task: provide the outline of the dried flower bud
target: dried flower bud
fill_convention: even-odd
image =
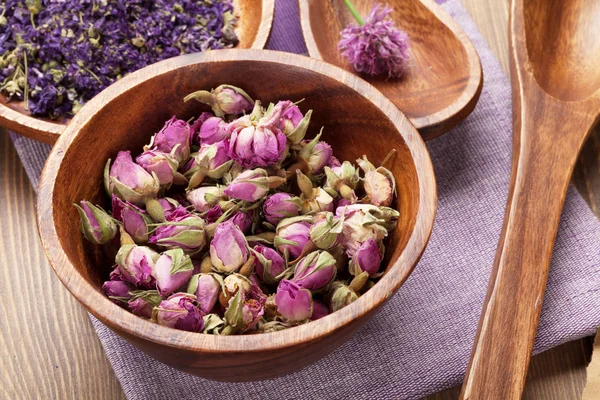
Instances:
[[[285,279],[280,281],[275,298],[278,313],[284,318],[289,321],[298,322],[306,320],[310,318],[313,312],[313,302],[310,290],[302,288],[294,282]]]
[[[297,197],[292,197],[289,193],[279,192],[268,197],[263,204],[262,208],[265,219],[274,226],[277,226],[279,222],[285,218],[288,218],[298,216],[300,211],[300,199]]]
[[[138,206],[143,206],[146,198],[155,198],[160,188],[160,184],[158,179],[155,174],[151,174],[142,167],[132,161],[130,151],[120,151],[117,156],[109,171],[110,160],[108,160],[105,172],[105,184],[108,192],[116,195],[124,201],[128,201]]]
[[[148,290],[144,291],[141,290],[132,292],[132,296],[128,302],[128,306],[131,312],[132,312],[136,315],[146,318],[151,318],[152,314],[154,308],[158,306],[163,299],[156,290]]]
[[[207,176],[213,179],[221,179],[229,170],[233,162],[228,155],[228,145],[223,141],[209,145],[204,145],[200,148],[199,152],[195,154],[184,175],[189,181],[188,189],[197,187],[203,180]]]
[[[223,281],[223,290],[219,297],[219,301],[222,306],[226,308],[230,302],[233,297],[240,292],[242,296],[242,299],[245,299],[248,295],[252,291],[253,285],[252,281],[248,278],[238,273],[234,273],[227,276]]]
[[[263,169],[258,168],[258,169],[244,171],[231,182],[223,192],[227,196],[235,199],[253,202],[259,200],[265,196],[269,190],[269,180],[267,172]]]
[[[281,131],[287,135],[294,131],[295,128],[299,125],[303,118],[303,116],[299,108],[289,100],[285,100],[277,103],[277,105],[281,107],[282,111],[278,126]]]
[[[268,247],[259,244],[254,247],[255,263],[255,271],[262,281],[268,284],[274,284],[280,281],[285,275],[284,273],[287,269],[285,261],[277,251]]]
[[[343,190],[348,191],[348,189],[356,189],[360,180],[358,170],[349,161],[344,161],[340,166],[329,168],[331,167],[323,167],[326,175],[326,180],[324,188],[329,194],[335,197],[340,193],[342,197],[347,198],[342,192]]]
[[[167,197],[159,199],[157,199],[158,202],[163,209],[163,212],[165,216],[165,218],[168,218],[170,213],[172,212],[180,206],[179,202],[171,198]]]
[[[130,203],[123,203],[123,207],[121,211],[121,215],[120,219],[123,224],[123,228],[132,238],[137,243],[144,243],[148,241],[148,234],[149,232],[148,225],[152,222],[145,211]]]
[[[298,216],[300,217],[287,218],[283,220],[277,225],[276,234],[274,241],[274,245],[279,252],[286,254],[293,259],[298,258],[310,239],[310,230],[312,217],[308,216]]]
[[[334,199],[324,190],[321,187],[313,188],[311,180],[299,170],[296,170],[298,185],[303,194],[300,196],[302,211],[303,214],[307,214],[315,212],[328,211],[334,211]]]
[[[310,229],[310,240],[320,249],[327,250],[338,245],[339,244],[344,222],[344,216],[336,217],[330,212],[324,213],[324,218],[319,220],[312,225]]]
[[[86,201],[81,201],[80,206],[76,204],[75,205],[79,213],[81,221],[81,230],[87,240],[95,244],[103,244],[108,242],[114,238],[118,229],[116,224],[109,214],[101,208]]]
[[[183,101],[187,101],[194,99],[202,103],[209,105],[216,116],[221,117],[227,114],[241,114],[245,111],[249,111],[252,109],[254,102],[246,92],[239,88],[229,85],[221,85],[210,92],[203,90],[192,93],[185,97]]]
[[[208,145],[220,142],[225,140],[229,138],[230,133],[227,129],[228,123],[222,119],[218,117],[212,117],[204,121],[199,129],[199,142],[203,145]]]
[[[362,243],[370,239],[378,243],[388,234],[388,228],[396,224],[393,215],[399,215],[396,213],[390,213],[384,208],[363,204],[356,204],[341,208],[336,209],[336,216],[346,215],[342,235],[342,242],[346,249],[348,255],[352,257]],[[381,217],[389,218],[387,220]]]
[[[253,223],[253,219],[250,216],[248,212],[239,211],[231,217],[230,221],[239,227],[243,234],[247,234],[249,233]]]
[[[207,240],[204,220],[198,216],[187,212],[184,207],[180,207],[169,214],[169,219],[158,226],[150,238],[149,242],[167,249],[175,249],[179,248],[190,254],[194,254],[203,249],[206,244]]]
[[[311,253],[304,257],[296,266],[294,273],[293,281],[301,287],[312,291],[316,291],[324,288],[335,278],[337,270],[336,265],[336,260],[328,252],[319,250]]]
[[[179,120],[174,115],[170,120],[166,122],[162,129],[154,135],[148,148],[154,150],[161,152],[170,154],[179,164],[183,165],[189,158],[190,154],[191,132],[190,125],[185,121]]]
[[[210,245],[210,254],[211,260],[216,270],[220,272],[230,273],[239,270],[242,265],[248,260],[248,246],[245,238],[239,227],[234,224],[229,220],[218,225],[215,231],[214,236]]]
[[[105,294],[110,298],[116,303],[118,303],[121,301],[127,301],[132,296],[128,293],[133,290],[131,285],[127,282],[119,280],[110,280],[103,283],[102,288]]]
[[[330,301],[330,311],[335,312],[357,300],[359,296],[356,292],[342,282],[340,281],[334,281],[331,286],[329,293]]]
[[[367,272],[370,277],[375,277],[378,273],[382,258],[382,249],[376,241],[372,239],[368,239],[359,246],[349,264],[349,272],[353,275],[358,275],[363,272]]]
[[[186,293],[177,293],[172,295],[165,300],[161,301],[159,305],[153,309],[152,316],[152,320],[161,325],[177,329],[194,332],[202,332],[204,325],[203,314],[196,304],[196,296]]]
[[[155,263],[159,258],[159,254],[147,247],[131,244],[121,246],[116,256],[116,263],[120,271],[123,280],[131,283],[140,288],[152,288],[155,281],[152,274]]]
[[[196,295],[200,310],[206,314],[210,312],[216,304],[223,289],[224,284],[223,279],[220,275],[212,273],[203,273],[192,276],[188,285],[187,292]]]
[[[319,301],[313,300],[313,312],[310,318],[312,321],[317,320],[324,317],[329,314],[329,309],[326,305]]]
[[[321,173],[325,166],[329,165],[333,152],[331,147],[328,143],[320,141],[321,133],[320,133],[312,140],[303,144],[302,148],[300,151],[299,156],[306,161],[309,173],[313,175]]]
[[[179,247],[165,252],[164,252],[155,263],[153,274],[156,280],[158,292],[161,296],[168,296],[184,285],[190,278],[193,272],[193,265],[190,258]]]
[[[209,210],[214,206],[221,200],[223,195],[223,191],[220,187],[214,186],[205,186],[189,191],[187,194],[187,198],[197,211],[201,212],[205,212]]]
[[[174,180],[174,176],[177,174],[178,162],[169,154],[153,150],[147,150],[138,156],[136,159],[137,164],[141,166],[150,173],[154,173],[158,179],[160,185],[170,187]]]

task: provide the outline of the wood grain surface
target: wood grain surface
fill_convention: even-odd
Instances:
[[[0,192],[4,201],[0,210],[0,221],[4,222],[0,237],[0,266],[3,276],[0,282],[0,293],[9,294],[0,307],[3,321],[23,321],[25,309],[29,323],[20,327],[18,323],[0,324],[0,356],[3,366],[0,376],[0,399],[122,399],[124,396],[110,368],[85,312],[56,278],[42,253],[35,226],[34,193],[6,133],[0,130],[0,152],[2,156],[0,174]],[[591,350],[590,339],[582,339],[555,348],[532,358],[523,398],[529,400],[579,400],[585,383],[585,370]],[[507,36],[508,2],[491,0],[461,0],[504,68],[508,72],[508,40]],[[581,155],[573,180],[596,214],[600,208],[600,133],[590,138]],[[460,386],[429,396],[427,400],[452,400],[458,398]],[[16,264],[28,271],[21,279],[19,274],[9,274],[6,270]],[[44,301],[40,302],[39,288],[45,291]],[[586,400],[597,399],[593,392]]]
[[[448,131],[471,113],[480,95],[483,79],[479,58],[471,42],[456,22],[432,0],[391,0],[386,3],[395,9],[392,16],[399,27],[407,32],[411,40],[410,59],[405,76],[396,79],[357,73],[350,63],[342,56],[337,47],[343,27],[356,22],[342,0],[299,0],[301,25],[307,48],[311,57],[324,60],[359,76],[375,86],[405,113],[426,141]],[[372,6],[370,1],[359,1],[354,4],[361,15],[368,15]]]

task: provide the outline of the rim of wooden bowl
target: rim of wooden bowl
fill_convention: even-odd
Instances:
[[[34,117],[16,110],[1,102],[0,103],[0,122],[4,127],[21,135],[27,137],[49,144],[54,144],[68,125],[65,123],[59,123],[48,120],[50,119]],[[255,49],[263,49],[270,35],[274,15],[275,0],[262,0],[262,17],[254,40],[250,48]]]
[[[432,163],[423,140],[417,131],[395,105],[376,89],[365,81],[342,69],[315,59],[281,52],[249,49],[251,50],[223,50],[180,56],[146,67],[118,81],[93,99],[77,114],[56,143],[45,165],[40,181],[37,208],[38,229],[46,256],[59,278],[71,293],[95,316],[118,331],[154,343],[195,352],[220,353],[258,352],[291,347],[330,335],[375,309],[390,297],[406,280],[421,257],[432,231],[437,205],[437,193]],[[77,271],[61,247],[54,223],[54,206],[55,182],[63,158],[78,133],[77,127],[86,125],[103,105],[144,81],[191,64],[228,62],[229,61],[251,61],[277,63],[286,68],[297,68],[308,69],[344,84],[379,108],[392,122],[407,145],[415,164],[419,188],[419,205],[415,225],[404,250],[393,265],[377,284],[374,290],[369,290],[356,301],[343,309],[313,322],[281,331],[252,335],[224,336],[193,333],[165,327],[139,317],[115,304],[83,278]]]

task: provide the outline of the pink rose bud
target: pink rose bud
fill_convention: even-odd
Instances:
[[[201,144],[199,134],[201,128],[205,121],[215,116],[210,112],[203,112],[190,126],[191,136],[192,140],[190,144],[199,146]]]
[[[358,171],[353,164],[345,160],[340,166],[330,168],[325,166],[324,170],[326,175],[326,180],[324,188],[327,192],[333,196],[337,196],[338,192],[342,197],[346,198],[344,191],[347,192],[356,189],[360,180]]]
[[[267,172],[263,169],[258,169],[245,171],[238,175],[227,187],[223,192],[227,196],[231,198],[253,202],[261,199],[269,192],[269,180]]]
[[[165,300],[161,301],[159,305],[153,309],[152,316],[152,320],[161,325],[177,329],[194,332],[202,332],[204,325],[203,314],[197,305],[195,296],[187,293],[177,293],[172,295]]]
[[[293,281],[301,287],[312,291],[316,291],[325,288],[335,277],[337,269],[336,264],[336,260],[328,252],[319,250],[311,253],[304,257],[296,266],[294,273]]]
[[[182,249],[177,248],[164,252],[155,263],[153,274],[156,280],[158,292],[161,296],[167,296],[171,294],[188,282],[193,273],[194,268],[190,257],[186,255]]]
[[[149,290],[143,291],[139,290],[132,293],[133,296],[131,298],[128,302],[128,306],[131,312],[141,317],[147,318],[151,318],[153,309],[159,305],[163,298],[160,296],[156,290]]]
[[[166,249],[175,249],[179,248],[189,254],[194,254],[203,249],[207,241],[205,229],[205,223],[203,219],[197,215],[189,213],[181,206],[170,214],[168,220],[158,226],[148,241]]]
[[[353,275],[358,275],[363,272],[367,272],[371,278],[377,276],[382,259],[382,252],[378,243],[372,239],[368,239],[359,246],[349,264],[349,272]]]
[[[261,280],[268,284],[273,284],[279,282],[287,268],[285,261],[277,251],[268,247],[259,244],[254,247],[255,263],[255,272]]]
[[[264,314],[264,310],[263,305],[258,301],[254,299],[247,299],[244,303],[242,310],[243,328],[242,332],[245,332],[254,329]]]
[[[178,166],[178,162],[169,154],[153,150],[147,150],[136,158],[137,164],[143,167],[147,171],[156,175],[160,184],[167,187],[171,186],[174,180],[174,176],[177,172]]]
[[[208,145],[202,145],[198,153],[195,153],[184,174],[189,183],[188,189],[194,188],[201,184],[203,180],[207,177],[214,179],[221,179],[230,169],[233,163],[228,154],[228,145],[223,141]]]
[[[302,288],[294,282],[287,280],[282,280],[279,284],[275,297],[275,301],[277,306],[277,310],[287,321],[298,322],[306,320],[310,318],[313,312],[313,302],[311,292],[307,289]]]
[[[378,243],[388,234],[388,228],[394,228],[398,213],[397,211],[365,204],[356,204],[342,208],[338,207],[336,211],[337,216],[345,215],[345,219],[342,234],[342,244],[345,246],[348,256],[353,257],[355,253],[363,242],[371,239]]]
[[[121,273],[122,279],[133,284],[139,288],[145,288],[149,289],[154,287],[155,281],[152,272],[156,261],[160,255],[148,247],[130,244],[121,246],[116,256],[116,262]]]
[[[302,193],[300,197],[302,210],[302,214],[307,214],[324,211],[334,211],[334,198],[321,187],[314,188],[311,180],[299,170],[297,170],[297,183]]]
[[[339,160],[334,156],[332,156],[328,165],[328,167],[332,169],[336,169],[339,167],[341,167],[341,164]]]
[[[111,280],[105,281],[102,286],[103,292],[117,304],[121,301],[126,301],[131,297],[130,292],[133,290],[131,285],[127,282],[122,281],[118,280]]]
[[[207,211],[206,212],[204,216],[206,220],[209,224],[216,222],[223,214],[223,210],[222,209],[219,205],[215,205]]]
[[[239,211],[231,217],[230,221],[239,227],[243,234],[247,234],[249,233],[253,223],[252,219],[247,212]]]
[[[331,286],[329,293],[330,303],[330,311],[334,312],[350,304],[358,299],[358,294],[351,288],[340,281],[334,281]]]
[[[143,206],[146,198],[155,198],[160,188],[160,184],[157,177],[147,172],[144,168],[133,162],[129,151],[120,151],[107,174],[105,170],[105,184],[108,192],[116,195],[124,201],[128,201],[139,206]],[[107,169],[110,164],[109,159],[107,163]]]
[[[277,103],[277,105],[281,107],[283,111],[282,112],[278,127],[281,131],[285,133],[286,135],[290,133],[299,125],[303,118],[302,113],[298,107],[289,100],[285,100]]]
[[[180,203],[174,199],[167,197],[165,197],[157,200],[163,209],[166,218],[168,218],[170,213],[172,213],[176,208],[180,206]]]
[[[162,129],[153,137],[149,146],[148,147],[153,150],[157,150],[164,153],[170,153],[177,162],[182,165],[189,159],[190,153],[191,129],[187,121],[179,120],[174,115],[170,120],[166,122]]]
[[[307,164],[309,174],[315,175],[321,173],[325,166],[329,165],[333,152],[331,146],[325,142],[319,141],[321,134],[320,132],[313,140],[302,144],[302,148],[300,151],[299,155]]]
[[[344,216],[336,217],[330,212],[326,212],[323,219],[319,220],[312,225],[310,231],[310,240],[320,249],[327,250],[336,246],[339,244],[344,223]]]
[[[326,305],[319,301],[314,300],[316,301],[313,301],[313,312],[310,318],[312,321],[317,320],[324,317],[329,314],[329,309]]]
[[[214,186],[205,186],[192,190],[187,193],[187,198],[194,207],[198,212],[205,212],[209,210],[214,206],[222,199],[223,195],[223,191],[220,187]]]
[[[290,259],[295,259],[300,256],[304,248],[310,240],[310,230],[312,217],[308,216],[299,216],[301,217],[296,217],[284,219],[277,225],[276,234],[274,241],[274,245],[278,251],[291,257]]]
[[[204,314],[208,314],[214,307],[217,302],[222,291],[223,284],[223,279],[220,275],[211,273],[203,273],[192,276],[188,285],[187,292],[196,295],[199,307]]]
[[[211,117],[206,120],[199,129],[198,135],[200,144],[204,145],[208,145],[217,143],[229,138],[231,133],[228,129],[228,123],[222,119],[218,117]]]
[[[248,246],[245,238],[239,227],[230,221],[225,221],[217,226],[210,247],[210,255],[211,261],[216,270],[220,272],[231,273],[236,271],[248,260]]]
[[[243,90],[234,86],[224,84],[209,92],[205,90],[196,91],[188,95],[184,98],[184,101],[188,101],[194,99],[211,107],[213,112],[217,117],[221,117],[227,114],[241,114],[245,111],[249,111],[253,108],[254,102],[247,93]]]
[[[292,197],[289,193],[279,192],[268,197],[263,204],[262,208],[265,219],[274,226],[277,226],[280,221],[287,218],[298,216],[300,212],[300,199],[297,197]]]
[[[379,167],[377,170],[366,173],[364,180],[364,189],[372,204],[376,206],[390,206],[392,202],[395,190],[395,180],[391,172],[383,167]]]
[[[286,149],[286,136],[277,128],[273,124],[273,117],[272,113],[264,116],[257,123],[253,121],[250,115],[242,117],[230,123],[228,129],[231,133],[229,144],[229,156],[245,168],[265,167],[275,165],[282,159],[283,154]],[[277,115],[281,115],[281,110],[273,110]]]
[[[123,207],[121,211],[121,220],[123,224],[123,228],[132,238],[137,243],[144,243],[148,241],[148,234],[149,232],[148,225],[152,222],[145,211],[130,203],[123,203]]]
[[[117,232],[118,228],[116,224],[110,215],[100,207],[96,206],[89,202],[81,200],[80,205],[74,204],[79,213],[81,222],[81,231],[86,239],[95,244],[103,244],[108,242],[114,238]]]

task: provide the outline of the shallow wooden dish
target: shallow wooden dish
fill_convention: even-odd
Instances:
[[[472,44],[457,23],[432,0],[390,0],[385,2],[395,9],[391,15],[397,26],[408,33],[411,41],[411,59],[408,73],[402,78],[389,80],[384,77],[373,77],[363,74],[358,74],[377,88],[395,104],[411,121],[426,141],[448,131],[469,115],[478,101],[483,82],[483,76],[478,55]],[[342,57],[337,47],[342,29],[355,21],[342,0],[299,0],[302,29],[309,55],[314,58],[321,59],[356,74],[350,63]],[[373,1],[353,1],[361,15],[367,16],[373,5]]]
[[[122,79],[90,101],[70,123],[52,150],[41,177],[38,200],[38,226],[45,252],[57,275],[72,294],[94,315],[113,330],[159,361],[193,374],[216,380],[242,381],[269,378],[297,370],[324,356],[346,341],[356,330],[366,323],[409,276],[425,248],[432,229],[437,203],[434,173],[424,142],[405,116],[376,89],[359,78],[325,62],[287,53],[255,50],[223,50],[177,57],[145,68]],[[205,111],[197,102],[182,102],[183,95],[199,89],[215,87],[223,82],[242,87],[251,95],[266,102],[282,99],[303,100],[302,110],[314,109],[309,138],[324,125],[324,139],[330,143],[340,160],[354,160],[364,154],[375,164],[381,163],[392,147],[398,151],[390,168],[396,177],[399,195],[396,206],[401,214],[398,225],[389,238],[385,262],[387,272],[373,288],[348,307],[315,322],[275,333],[235,336],[213,336],[170,329],[142,319],[112,303],[101,291],[102,280],[107,278],[112,262],[103,256],[98,246],[90,245],[79,232],[79,219],[73,203],[85,198],[105,206],[108,200],[102,188],[104,162],[120,150],[129,149],[136,153],[172,114],[185,119]]]
[[[0,92],[0,126],[4,127],[21,135],[40,141],[51,144],[55,143],[69,121],[67,118],[54,121],[47,118],[35,117],[25,110],[23,102],[7,102],[6,96]],[[275,0],[233,0],[235,11],[241,16],[235,30],[238,36],[239,42],[236,48],[245,49],[249,48],[258,49],[264,48],[269,36],[274,15],[274,6]]]

